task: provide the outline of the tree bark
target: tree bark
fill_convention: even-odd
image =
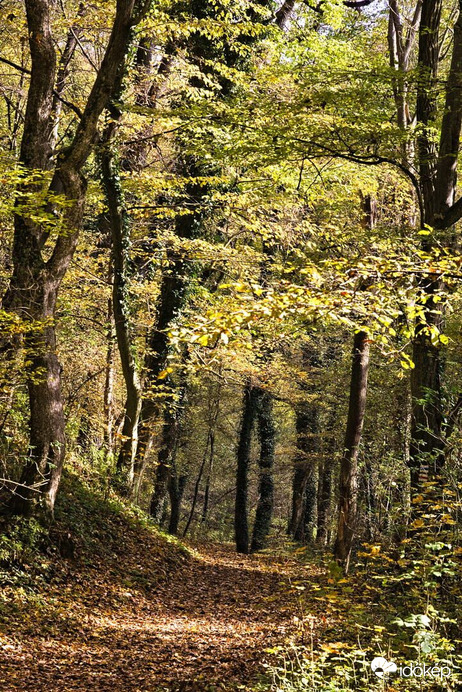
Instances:
[[[274,461],[275,443],[275,428],[273,418],[273,404],[271,394],[261,389],[258,393],[259,397],[257,418],[258,422],[258,433],[260,445],[259,467],[260,471],[259,488],[259,494],[251,544],[251,553],[263,549],[270,530],[273,511],[274,491],[274,486],[272,473]]]
[[[318,500],[317,525],[316,542],[322,546],[326,546],[329,540],[329,530],[331,517],[332,501],[332,478],[334,465],[332,457],[325,459],[320,468],[318,486]]]
[[[107,320],[108,325],[106,355],[104,395],[104,444],[107,456],[112,458],[114,450],[114,393],[115,367],[115,330],[113,310],[113,300],[112,297],[108,299]]]
[[[29,215],[27,196],[37,191],[38,184],[26,179],[18,189],[13,246],[13,273],[3,304],[4,309],[16,311],[30,326],[25,342],[28,365],[27,374],[30,409],[29,459],[20,481],[21,492],[13,495],[10,508],[15,513],[28,513],[38,503],[48,515],[52,513],[61,476],[65,453],[65,424],[61,386],[61,367],[58,359],[54,319],[58,292],[75,250],[83,214],[86,184],[81,171],[94,146],[99,118],[111,97],[118,73],[124,61],[131,38],[132,28],[147,7],[147,3],[137,3],[133,0],[118,0],[114,22],[106,51],[73,140],[59,160],[50,185],[50,191],[62,194],[69,203],[59,217],[67,233],[60,232],[46,260],[43,252],[50,235],[50,228]],[[52,116],[54,83],[56,74],[56,59],[51,31],[50,4],[47,0],[25,0],[32,67],[21,148],[20,161],[25,169],[45,170],[49,168],[53,122]]]
[[[257,388],[249,382],[244,389],[243,412],[237,453],[237,464],[235,510],[235,539],[237,552],[247,554],[249,550],[248,506],[248,474],[250,462],[251,441],[254,424],[257,412],[258,398]]]
[[[460,10],[454,29],[453,51],[445,92],[445,105],[440,133],[439,148],[435,145],[433,133],[437,117],[437,102],[439,50],[439,34],[442,6],[441,0],[423,0],[419,38],[417,110],[417,120],[419,128],[418,147],[420,176],[424,213],[422,223],[435,230],[423,240],[423,251],[430,252],[434,242],[431,235],[438,234],[438,242],[447,246],[452,243],[448,230],[457,219],[454,201],[457,182],[457,169],[462,119],[462,14]],[[439,477],[444,463],[444,441],[442,433],[443,405],[441,387],[442,363],[440,346],[431,330],[435,329],[437,334],[442,328],[444,319],[443,308],[434,299],[436,294],[444,290],[444,284],[440,276],[436,275],[419,281],[418,287],[421,294],[421,315],[417,320],[413,345],[413,359],[415,366],[411,374],[412,411],[410,452],[409,459],[412,492],[418,491],[422,480]]]
[[[334,552],[337,560],[343,564],[346,572],[348,571],[349,563],[356,526],[357,510],[358,458],[359,448],[362,432],[366,402],[370,347],[367,332],[361,330],[356,333],[354,337],[349,404],[348,414],[343,455],[341,459],[337,535]]]
[[[130,240],[130,226],[120,179],[118,159],[113,140],[121,113],[118,107],[110,108],[112,118],[104,133],[100,155],[101,172],[108,210],[108,219],[112,242],[113,292],[112,298],[115,330],[126,390],[125,416],[122,432],[123,439],[117,459],[117,472],[124,487],[129,494],[133,493],[135,481],[135,458],[138,441],[138,426],[141,409],[141,399],[142,393],[133,340],[130,316],[129,276],[130,258],[129,254]],[[119,76],[119,83],[116,88],[119,98],[121,90],[121,76]]]
[[[170,504],[170,515],[168,533],[172,535],[178,535],[178,532],[180,516],[181,503],[186,485],[187,481],[187,475],[181,475],[178,477],[177,472],[173,473],[171,471],[168,492],[169,490]]]
[[[319,402],[314,399],[316,392],[316,386],[313,382],[307,383],[303,380],[300,384],[300,396],[302,400],[297,404],[295,413],[296,417],[295,425],[296,429],[296,452],[294,462],[294,470],[292,484],[292,508],[288,534],[298,541],[303,541],[307,538],[311,541],[314,537],[314,532],[317,496],[316,469],[320,455]],[[312,379],[315,375],[316,368],[320,365],[318,354],[310,346],[306,345],[302,349],[302,362],[305,374]],[[306,527],[310,527],[307,534]]]

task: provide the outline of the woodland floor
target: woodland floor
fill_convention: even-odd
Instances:
[[[306,568],[294,559],[281,555],[238,556],[230,546],[199,547],[188,552],[145,529],[125,530],[122,521],[118,535],[111,538],[100,556],[61,559],[33,596],[19,588],[14,590],[14,611],[3,617],[0,653],[0,691],[5,692],[68,692],[72,691],[153,692],[164,690],[249,690],[262,671],[268,648],[285,642],[297,626],[297,592],[291,585],[292,581],[307,575]]]

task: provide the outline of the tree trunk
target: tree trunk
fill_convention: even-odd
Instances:
[[[305,488],[303,523],[303,534],[301,538],[297,538],[297,540],[302,540],[307,543],[313,543],[315,536],[315,532],[317,521],[318,487],[319,470],[317,461],[314,461],[311,465],[307,482]]]
[[[185,527],[183,533],[183,537],[186,537],[188,531],[194,516],[195,509],[197,502],[199,492],[200,484],[202,478],[208,455],[209,443],[211,444],[211,432],[209,431],[207,436],[206,445],[201,463],[195,485],[192,504],[188,519]]]
[[[369,341],[367,332],[361,330],[356,333],[354,337],[350,391],[348,415],[343,455],[341,460],[337,534],[334,552],[337,560],[343,564],[346,572],[348,571],[349,563],[356,526],[357,504],[357,470],[359,446],[362,432],[365,411],[367,391],[367,382],[369,363]]]
[[[156,470],[154,491],[151,499],[150,508],[150,514],[154,521],[160,525],[163,517],[167,499],[171,470],[176,446],[177,420],[176,414],[172,411],[168,411],[165,416],[162,432],[161,446],[158,455],[158,464]]]
[[[421,480],[427,480],[427,476],[431,475],[435,478],[440,474],[444,461],[444,441],[442,435],[442,410],[441,375],[442,365],[440,353],[440,346],[432,341],[425,325],[421,324],[416,327],[416,334],[413,346],[413,356],[414,368],[411,373],[412,417],[411,424],[411,439],[409,451],[409,460],[411,480],[411,491],[417,491],[421,484]],[[434,323],[437,315],[430,313],[432,300],[430,304],[426,303],[427,322]],[[430,298],[430,287],[426,287],[425,291]]]
[[[373,468],[370,458],[366,455],[363,472],[363,483],[366,508],[366,521],[367,541],[373,541],[376,533],[376,510],[377,506]]]
[[[289,526],[289,533],[297,541],[313,540],[313,535],[306,535],[305,529],[308,518],[308,524],[313,525],[317,495],[316,480],[316,467],[319,456],[319,415],[317,403],[304,402],[297,407],[296,417],[297,448],[292,486],[292,511]]]
[[[422,227],[427,226],[433,230],[425,237],[422,245],[424,251],[431,252],[436,237],[438,245],[451,246],[453,240],[448,230],[462,215],[461,200],[454,204],[457,181],[457,169],[462,119],[462,17],[460,10],[454,29],[453,47],[450,67],[445,89],[445,104],[440,133],[439,147],[435,144],[434,129],[437,123],[437,107],[439,52],[439,32],[441,20],[442,0],[423,0],[419,37],[418,69],[419,73],[416,107],[420,180],[423,205]],[[436,336],[443,324],[444,308],[434,300],[435,294],[445,288],[440,276],[436,275],[420,281],[418,286],[422,297],[420,301],[422,313],[417,320],[413,345],[413,359],[415,366],[411,374],[412,410],[410,457],[411,491],[417,491],[423,479],[439,477],[444,463],[444,450],[445,442],[442,436],[442,410],[441,378],[442,368],[441,350],[434,333],[431,339],[431,330],[436,327]]]
[[[300,384],[300,396],[302,400],[296,405],[296,444],[297,448],[294,463],[294,471],[292,483],[292,508],[289,526],[289,534],[297,541],[313,540],[315,521],[317,498],[316,467],[318,463],[320,451],[319,404],[314,398],[316,391],[316,386],[313,382],[307,383],[303,380]],[[309,378],[313,378],[320,364],[318,354],[307,345],[302,347],[302,361],[305,373]],[[307,534],[306,527],[310,527]]]
[[[157,307],[157,317],[155,326],[148,337],[147,352],[144,365],[146,374],[145,393],[141,408],[139,437],[135,462],[135,477],[140,476],[144,467],[144,459],[152,445],[153,437],[153,422],[160,415],[159,406],[153,395],[159,382],[159,376],[166,367],[169,350],[168,328],[181,311],[186,301],[190,277],[194,269],[193,265],[181,251],[170,249],[166,252],[168,265],[163,273]],[[175,219],[175,236],[184,239],[192,239],[198,235],[203,215],[199,208],[205,191],[204,185],[190,183],[187,187],[188,199],[188,213],[180,215]],[[185,175],[201,175],[198,171],[185,170]]]
[[[107,318],[108,326],[104,392],[104,446],[108,457],[112,457],[114,450],[114,390],[115,368],[115,351],[114,347],[115,337],[115,329],[113,311],[113,298],[108,298],[108,307]]]
[[[237,552],[248,554],[249,548],[248,507],[248,473],[250,461],[251,441],[254,424],[257,412],[258,398],[257,388],[249,382],[246,386],[244,391],[243,412],[237,454],[236,496],[235,499],[235,534],[236,548]]]
[[[168,533],[172,535],[177,535],[180,516],[181,503],[186,485],[187,481],[187,475],[181,475],[178,477],[176,473],[171,472],[169,484],[170,510],[170,518],[169,522]]]
[[[129,301],[129,273],[130,259],[129,255],[130,239],[129,221],[120,180],[118,159],[112,142],[121,114],[119,108],[111,107],[111,122],[106,128],[100,153],[101,172],[108,210],[108,217],[112,243],[113,285],[113,311],[116,336],[126,390],[126,398],[125,417],[122,432],[123,439],[117,461],[117,471],[128,493],[133,493],[135,478],[135,457],[138,441],[138,426],[141,407],[141,388],[132,335]],[[119,84],[115,87],[116,94],[120,99],[122,77],[119,75]]]
[[[176,474],[175,459],[179,440],[181,421],[181,412],[180,408],[184,399],[185,389],[183,385],[179,403],[172,402],[166,405],[164,415],[164,421],[162,429],[161,442],[158,455],[154,489],[150,505],[150,514],[156,523],[161,524],[166,509],[170,481]]]
[[[264,548],[266,539],[270,529],[273,510],[273,501],[274,489],[272,473],[274,461],[275,441],[275,428],[273,420],[272,399],[270,392],[261,390],[257,393],[259,397],[258,408],[258,431],[260,446],[259,466],[260,470],[259,489],[259,495],[253,531],[251,546],[251,553]]]
[[[317,533],[316,536],[316,541],[319,545],[323,546],[327,545],[329,538],[329,530],[331,517],[332,499],[332,478],[334,466],[332,455],[324,460],[319,472],[318,491]]]
[[[143,14],[134,19],[135,0],[119,0],[111,33],[105,54],[72,142],[60,158],[49,188],[50,192],[62,194],[69,203],[58,215],[67,233],[58,233],[53,247],[47,247],[46,260],[43,252],[50,237],[50,227],[42,224],[29,211],[29,197],[42,190],[43,184],[24,179],[18,190],[13,247],[13,273],[3,304],[4,309],[16,311],[30,327],[25,343],[28,363],[27,374],[30,409],[30,432],[29,459],[21,479],[21,494],[16,493],[12,498],[10,510],[17,513],[28,513],[37,501],[48,514],[52,513],[61,476],[65,453],[65,422],[61,389],[61,367],[58,359],[54,319],[58,291],[75,251],[83,214],[86,184],[81,172],[94,146],[99,118],[111,97],[118,72],[125,59],[133,27]],[[45,170],[50,167],[53,124],[53,94],[56,72],[56,59],[51,31],[50,4],[47,0],[26,0],[26,10],[32,66],[21,147],[20,162],[25,170]],[[46,211],[53,211],[51,202],[45,204]]]
[[[205,485],[203,506],[202,510],[201,523],[205,523],[207,520],[209,504],[211,483],[213,471],[214,459],[215,437],[214,431],[212,431],[210,442],[210,451],[209,464],[207,476]]]

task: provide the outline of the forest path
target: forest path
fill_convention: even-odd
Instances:
[[[37,609],[37,613],[24,612],[20,629],[3,638],[0,685],[1,692],[97,692],[158,692],[166,690],[225,690],[250,689],[250,683],[261,671],[267,648],[283,642],[294,629],[297,615],[297,592],[292,581],[308,576],[307,569],[295,560],[282,555],[237,555],[230,546],[212,546],[194,550],[192,556],[176,558],[171,565],[167,555],[164,575],[155,579],[149,565],[133,562],[133,554],[125,564],[102,570],[93,565],[74,574],[72,567],[56,584],[51,584],[46,596],[47,606]]]

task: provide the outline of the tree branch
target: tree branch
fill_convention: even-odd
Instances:
[[[53,95],[72,111],[80,118],[82,118],[82,111],[75,105],[65,99],[61,95],[57,90],[53,89]],[[18,71],[24,74],[31,75],[31,71],[28,69],[1,56],[0,57],[0,62],[8,65],[12,67]]]
[[[424,211],[423,202],[419,182],[415,174],[411,171],[402,163],[393,159],[373,154],[364,156],[351,153],[345,153],[337,151],[320,143],[296,138],[295,140],[318,148],[335,158],[346,160],[363,165],[372,165],[389,164],[399,169],[411,182],[415,191],[418,202],[421,221],[422,223],[424,216]],[[461,200],[460,215],[462,215],[462,197]]]

